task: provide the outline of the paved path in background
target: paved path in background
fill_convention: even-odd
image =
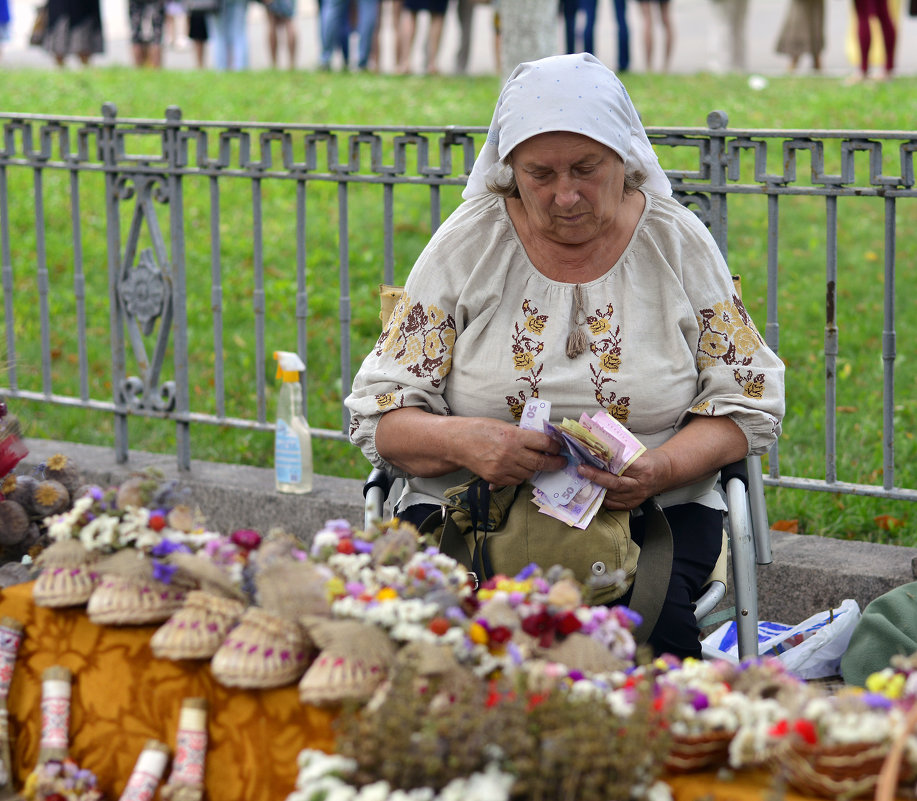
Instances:
[[[679,73],[692,73],[709,69],[710,0],[671,0],[677,38],[672,70]],[[788,60],[774,53],[774,45],[787,0],[751,0],[748,21],[748,70],[763,75],[783,74]],[[0,67],[48,67],[54,63],[41,49],[27,46],[28,32],[39,0],[12,0],[13,21],[12,41],[3,45]],[[824,57],[825,74],[833,77],[847,75],[852,70],[845,49],[852,0],[827,0],[826,5],[826,51]],[[127,16],[127,0],[102,0],[107,53],[95,58],[93,63],[100,66],[131,64]],[[475,10],[470,72],[474,74],[496,73],[490,7],[482,6]],[[313,69],[317,66],[318,48],[317,6],[315,0],[299,0],[296,23],[300,38],[297,68]],[[266,20],[263,6],[252,1],[248,14],[252,69],[263,69],[269,66]],[[616,35],[610,0],[600,0],[596,31],[597,55],[610,66],[616,66]],[[903,75],[917,75],[917,18],[903,15],[899,29],[898,72]],[[446,21],[440,64],[442,73],[451,73],[457,44],[458,26],[454,10],[451,6]],[[636,71],[644,70],[640,40],[641,25],[636,2],[628,4],[633,56],[631,68]],[[165,51],[165,67],[173,69],[194,69],[191,49],[169,49]],[[393,39],[389,26],[384,24],[382,42],[382,68],[389,71],[393,64]],[[415,67],[420,68],[420,54],[415,51]],[[810,68],[804,59],[802,73]],[[558,48],[562,44],[558,26]],[[423,17],[420,31],[426,30]]]

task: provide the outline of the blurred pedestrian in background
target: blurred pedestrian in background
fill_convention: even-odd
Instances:
[[[411,60],[414,44],[418,30],[418,17],[422,11],[430,15],[427,36],[423,52],[422,74],[439,74],[438,62],[439,52],[448,0],[404,0],[404,10],[401,16],[399,29],[400,39],[401,59],[398,69],[399,74],[411,73]]]
[[[663,30],[662,49],[662,72],[669,71],[674,50],[675,36],[674,24],[670,12],[670,0],[638,0],[643,24],[643,38],[645,58],[645,67],[647,71],[653,71],[653,57],[655,48],[654,25],[654,8]]]
[[[128,0],[128,11],[132,52],[135,66],[157,68],[162,67],[162,45],[166,10],[164,0]]]
[[[41,46],[52,55],[59,66],[63,66],[68,55],[75,55],[83,65],[87,65],[92,55],[104,52],[104,41],[99,0],[48,0],[47,6],[48,16],[48,24]]]
[[[288,69],[295,69],[298,44],[298,38],[294,23],[296,8],[296,0],[264,0],[268,25],[268,47],[272,67],[276,69],[279,65],[280,38],[284,39],[286,51],[288,55]]]
[[[856,27],[859,61],[859,72],[850,76],[848,82],[853,83],[869,78],[870,50],[873,44],[871,19],[875,19],[878,23],[884,48],[884,70],[883,77],[888,80],[894,73],[896,42],[897,38],[895,24],[891,16],[888,0],[853,0],[853,8],[856,18]]]
[[[582,52],[595,53],[594,32],[597,4],[597,0],[560,0],[561,9],[564,20],[566,54],[572,54]],[[579,26],[579,20],[582,16],[583,24],[581,30]]]
[[[208,38],[206,18],[206,13],[199,11],[191,11],[187,13],[188,27],[188,37],[191,41],[196,65],[201,70],[205,65],[206,45]]]
[[[334,50],[343,44],[344,68],[348,67],[349,53],[348,42],[344,41],[349,39],[349,26],[350,0],[322,0],[320,16],[321,42],[320,68],[325,70],[330,69]],[[357,66],[358,70],[367,70],[369,66],[374,36],[378,18],[379,0],[357,0],[357,21],[358,45]]]
[[[182,50],[188,46],[189,40],[187,33],[188,21],[186,12],[180,0],[166,0],[165,7],[164,40],[167,48]]]
[[[776,52],[789,57],[789,72],[795,72],[803,55],[811,55],[814,71],[821,72],[821,55],[825,46],[824,25],[824,0],[790,0],[776,45]]]
[[[748,0],[711,0],[711,8],[713,19],[710,28],[710,43],[709,66],[713,73],[729,72],[747,72],[747,55],[746,27]]]
[[[630,64],[630,38],[627,17],[627,0],[612,0],[614,8],[617,28],[617,70],[619,73],[628,71]]]
[[[10,37],[9,32],[11,20],[10,8],[7,0],[0,0],[0,55],[2,55],[2,47],[4,43],[9,41]]]
[[[384,35],[394,43],[394,63],[396,68],[401,63],[400,42],[398,33],[400,17],[402,12],[403,0],[380,0],[378,10],[376,26],[374,30],[373,41],[370,59],[370,70],[377,71],[382,71],[382,46],[381,41]]]
[[[217,10],[206,14],[208,39],[212,46],[213,65],[215,69],[223,71],[227,70],[238,71],[247,69],[249,65],[249,55],[246,17],[248,0],[220,0]]]

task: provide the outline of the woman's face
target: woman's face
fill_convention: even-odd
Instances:
[[[516,146],[511,153],[511,163],[522,203],[530,223],[536,232],[554,241],[566,244],[582,244],[597,236],[612,225],[623,200],[625,171],[623,160],[616,152],[584,135],[566,132],[549,132],[532,137]]]

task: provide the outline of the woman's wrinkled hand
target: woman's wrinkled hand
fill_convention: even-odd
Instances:
[[[488,418],[468,418],[467,423],[458,434],[465,439],[460,445],[464,454],[463,462],[465,467],[495,486],[517,485],[530,478],[537,472],[560,470],[566,465],[566,459],[558,454],[561,446],[544,433],[520,428],[510,423]]]
[[[668,488],[671,472],[671,466],[668,454],[658,449],[645,450],[620,476],[584,464],[579,466],[578,473],[598,485],[605,487],[607,491],[602,504],[607,508],[613,510],[631,510],[639,507],[644,501]]]

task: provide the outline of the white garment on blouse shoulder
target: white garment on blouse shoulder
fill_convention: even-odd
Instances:
[[[346,403],[351,412],[351,438],[376,467],[384,464],[375,447],[375,428],[382,414],[403,406],[416,406],[435,414],[488,417],[517,422],[526,401],[535,396],[551,401],[554,421],[606,409],[651,449],[673,436],[689,415],[730,416],[747,436],[749,453],[762,453],[777,439],[784,410],[783,363],[766,345],[736,295],[730,273],[708,231],[694,214],[675,200],[646,193],[645,209],[626,250],[601,278],[581,285],[586,313],[587,350],[573,361],[566,356],[565,341],[573,309],[574,285],[548,279],[531,264],[511,222],[503,198],[486,194],[464,202],[436,232],[414,266],[391,320],[359,370]],[[470,473],[462,471],[435,478],[410,478],[402,506],[423,502],[441,503],[443,491],[464,481]],[[719,507],[711,479],[660,496],[662,506],[693,501]]]

